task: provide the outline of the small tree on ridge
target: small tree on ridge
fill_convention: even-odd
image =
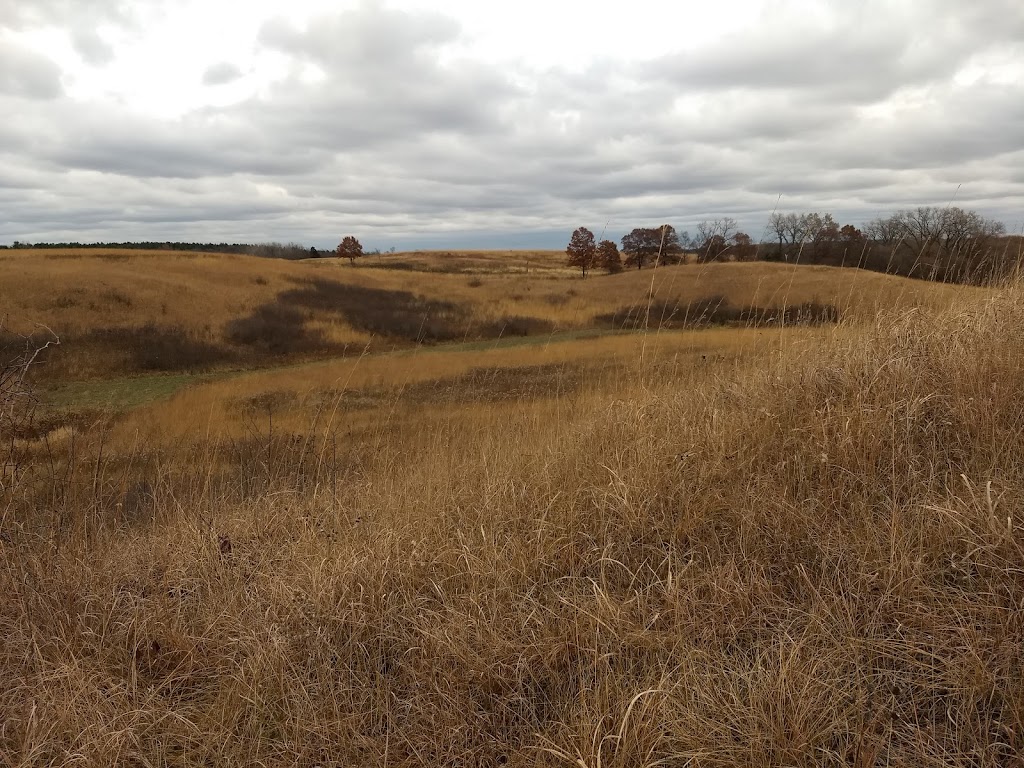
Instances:
[[[342,257],[348,258],[354,266],[355,259],[364,255],[361,243],[353,236],[345,236],[342,241],[338,246],[336,250],[337,254]]]
[[[581,268],[584,279],[587,271],[593,267],[595,262],[597,251],[594,234],[588,229],[583,226],[574,231],[566,251],[568,258],[568,265]]]
[[[621,257],[616,242],[609,240],[602,240],[597,247],[597,266],[605,270],[610,274],[622,272],[623,268]]]

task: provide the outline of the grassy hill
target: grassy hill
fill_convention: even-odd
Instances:
[[[792,320],[807,306],[814,315],[869,318],[882,306],[942,306],[966,290],[855,270],[762,263],[685,265],[583,279],[563,266],[564,256],[556,252],[470,252],[391,255],[365,258],[354,266],[337,258],[292,262],[244,256],[138,251],[27,251],[0,252],[0,297],[9,330],[25,332],[39,323],[55,331],[65,343],[49,362],[50,380],[74,380],[155,372],[191,372],[251,368],[400,348],[423,342],[432,344],[514,336],[541,336],[575,331],[631,329],[646,323],[673,327],[728,323],[748,325],[782,319],[778,310],[789,306]]]
[[[1024,495],[1024,315],[1019,287],[968,290],[845,270],[760,264],[692,265],[581,280],[551,258],[526,273],[501,272],[505,259],[483,253],[459,257],[461,271],[443,272],[448,255],[395,255],[358,264],[167,256],[26,261],[18,253],[5,262],[4,298],[26,314],[46,308],[45,263],[55,263],[49,295],[83,289],[78,305],[50,309],[69,346],[98,328],[141,326],[159,296],[179,295],[193,308],[152,323],[198,334],[220,350],[242,345],[230,332],[266,305],[301,308],[303,332],[319,327],[343,348],[255,353],[209,364],[201,376],[172,371],[140,377],[128,364],[101,370],[82,358],[51,393],[83,418],[37,436],[9,438],[0,499],[0,680],[0,753],[7,764],[656,766],[1011,765],[1024,748],[1024,623],[1019,619],[1024,535],[1016,509]],[[470,331],[415,346],[416,335],[369,326],[383,310],[376,293],[414,295],[419,307],[448,303],[444,321],[479,328],[514,313],[551,324],[521,337]],[[781,307],[813,304],[836,308],[840,321],[793,325]],[[108,288],[132,303],[105,313],[88,306]]]

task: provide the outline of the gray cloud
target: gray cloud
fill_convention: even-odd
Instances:
[[[302,31],[280,21],[269,22],[259,34],[263,45],[322,68],[327,80],[313,85],[304,84],[297,75],[278,85],[269,99],[250,102],[240,109],[247,121],[260,121],[270,132],[287,132],[299,142],[341,150],[395,140],[406,140],[432,132],[476,132],[497,128],[497,112],[502,102],[517,93],[506,77],[492,67],[468,60],[449,66],[439,62],[439,50],[458,39],[460,29],[454,21],[436,14],[407,14],[370,5],[315,21]]]
[[[19,121],[0,124],[0,196],[5,212],[0,239],[292,239],[329,246],[344,232],[357,232],[369,247],[399,245],[561,245],[566,233],[582,223],[617,234],[634,226],[672,222],[684,230],[703,217],[732,215],[756,237],[771,210],[830,210],[843,220],[859,222],[896,207],[956,201],[1017,226],[1024,218],[1024,81],[981,71],[969,86],[960,73],[994,53],[1024,69],[1024,6],[1003,0],[970,5],[952,1],[822,3],[830,12],[813,21],[792,12],[763,13],[757,24],[722,43],[633,62],[606,54],[581,70],[536,70],[460,57],[463,32],[456,21],[437,14],[400,12],[370,3],[297,27],[277,19],[264,25],[255,44],[291,63],[283,79],[250,99],[224,108],[203,108],[174,121],[148,118],[106,103],[100,110],[60,97],[58,72],[24,65],[0,68],[0,108],[10,112],[17,97]],[[207,67],[202,81],[209,86],[233,81],[242,72],[223,60]],[[111,19],[125,17],[117,3],[97,3]]]
[[[68,27],[73,30],[86,26],[91,27],[100,22],[107,22],[124,26],[132,25],[136,19],[136,6],[143,3],[126,0],[0,0],[0,26],[16,29],[54,24]],[[150,5],[164,5],[163,1],[142,0]]]
[[[72,37],[74,49],[87,63],[98,66],[108,64],[114,59],[115,53],[113,47],[102,39],[95,29],[88,28],[75,31]]]
[[[9,44],[0,44],[0,94],[36,99],[55,99],[62,93],[60,70],[53,61],[38,53],[21,47]]]
[[[209,86],[214,86],[226,84],[234,81],[243,76],[242,70],[236,65],[230,62],[223,61],[209,66],[205,71],[202,78],[202,84]]]

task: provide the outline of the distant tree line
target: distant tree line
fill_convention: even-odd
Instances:
[[[566,250],[569,265],[581,269],[584,277],[588,271],[599,269],[612,274],[628,268],[642,269],[646,266],[678,264],[691,258],[696,261],[735,260],[745,261],[759,258],[756,246],[748,235],[739,231],[733,218],[700,222],[695,238],[686,231],[679,234],[671,224],[650,228],[635,228],[621,238],[621,246],[610,240],[595,241],[593,233],[585,227],[578,228],[573,234]]]
[[[773,213],[769,219],[765,238],[759,243],[742,231],[731,217],[699,222],[694,237],[686,231],[679,233],[671,224],[652,228],[635,228],[621,238],[621,246],[607,239],[597,243],[592,232],[584,226],[574,231],[566,250],[568,264],[581,270],[583,276],[595,268],[612,274],[626,268],[676,264],[686,261],[698,262],[767,260],[854,267],[946,282],[980,283],[1006,276],[1016,269],[1021,259],[1022,244],[1007,238],[1004,224],[971,211],[952,206],[909,209],[872,220],[862,230],[851,224],[840,225],[829,212]]]
[[[112,250],[122,249],[160,251],[179,251],[252,255],[269,258],[300,259],[321,255],[316,248],[309,248],[297,243],[264,242],[258,244],[182,242],[157,242],[153,241],[133,242],[106,242],[90,243],[68,242],[44,242],[30,243],[16,241],[11,245],[0,245],[0,249],[79,249]]]
[[[360,242],[353,236],[345,236],[335,250],[320,250],[297,243],[268,242],[253,244],[202,243],[192,242],[109,242],[105,243],[53,242],[28,243],[16,241],[10,246],[0,244],[0,250],[11,249],[58,249],[129,250],[178,251],[250,255],[267,258],[300,259],[337,256],[348,258],[353,264],[355,259],[367,255],[381,255],[379,248],[365,253]],[[396,252],[393,246],[388,253]]]

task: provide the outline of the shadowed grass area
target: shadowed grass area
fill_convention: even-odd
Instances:
[[[840,312],[836,307],[813,301],[775,308],[752,307],[733,307],[724,296],[717,296],[684,305],[677,301],[654,301],[622,307],[615,312],[595,317],[595,322],[606,327],[629,329],[658,328],[695,328],[719,325],[732,325],[744,327],[770,325],[808,325],[840,322]]]

